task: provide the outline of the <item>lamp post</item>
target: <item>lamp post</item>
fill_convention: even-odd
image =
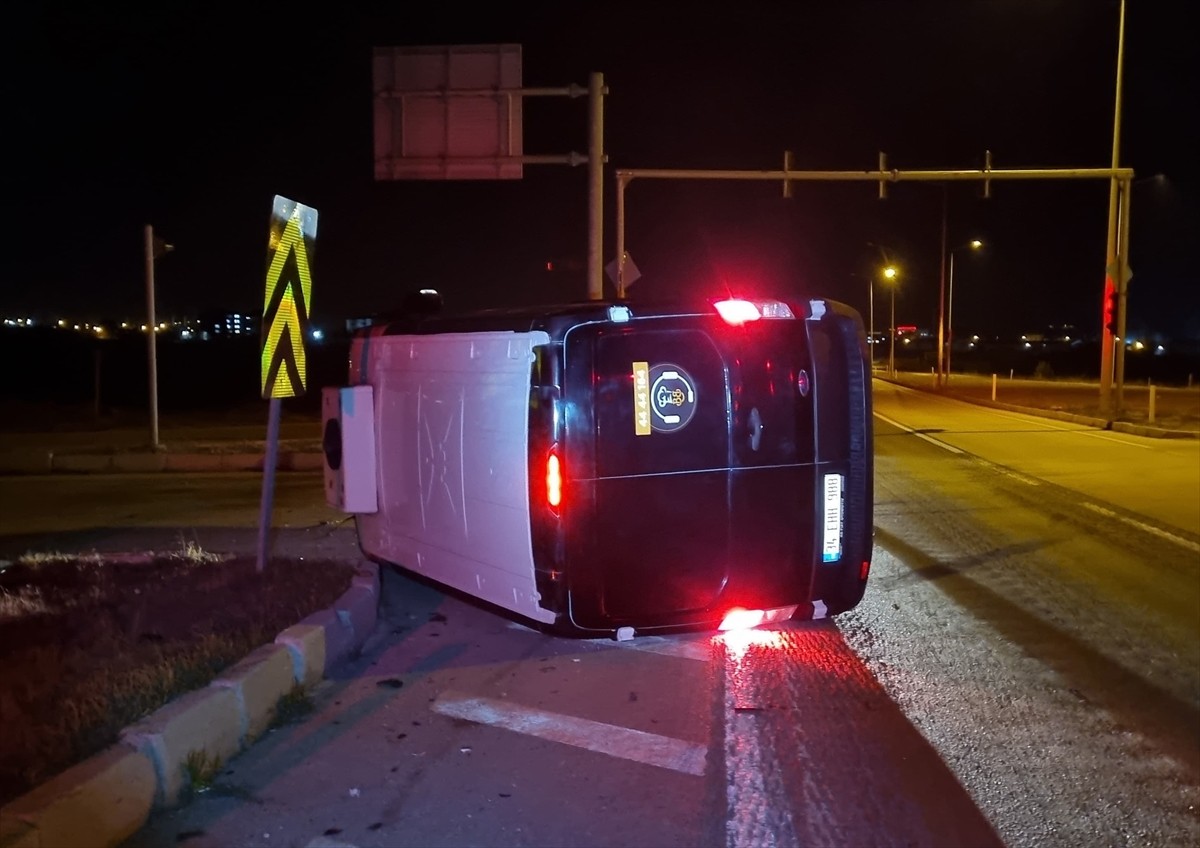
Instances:
[[[945,362],[945,379],[948,384],[951,367],[952,343],[953,338],[952,323],[953,288],[954,274],[954,259],[956,251],[964,249],[978,250],[984,245],[980,239],[974,239],[959,247],[949,251],[949,268],[946,341]]]
[[[889,376],[894,376],[895,320],[895,284],[899,272],[888,251],[883,245],[868,241],[867,246],[877,248],[885,265],[881,271],[883,277],[886,282],[892,283],[891,298],[890,345],[889,349],[888,372]],[[873,297],[874,275],[872,275],[870,283],[870,320],[873,345]],[[872,366],[874,361],[872,352]]]
[[[883,275],[891,284],[891,309],[889,339],[889,361],[888,370],[889,376],[894,378],[895,374],[895,340],[896,336],[895,325],[895,297],[897,272],[894,266],[888,266],[883,271]]]
[[[873,294],[874,282],[872,277],[868,280],[869,288],[869,331],[868,338],[870,357],[872,375],[874,371],[874,319],[873,314],[874,310],[873,303]]]

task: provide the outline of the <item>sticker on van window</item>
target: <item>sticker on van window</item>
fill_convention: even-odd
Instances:
[[[696,407],[695,382],[683,369],[673,364],[660,364],[652,366],[649,370],[651,419],[651,428],[657,432],[672,432],[680,430],[688,424],[694,415]]]
[[[635,425],[635,434],[639,436],[650,435],[652,431],[651,427],[649,366],[647,362],[633,362],[634,407]]]

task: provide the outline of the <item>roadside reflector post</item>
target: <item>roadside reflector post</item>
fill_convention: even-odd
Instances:
[[[991,400],[994,402],[997,396],[997,374],[993,373],[992,377],[991,396]]]
[[[1152,383],[1149,388],[1148,422],[1149,424],[1154,424],[1156,420],[1156,387]]]

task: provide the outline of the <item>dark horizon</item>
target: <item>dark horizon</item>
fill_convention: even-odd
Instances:
[[[451,309],[570,300],[586,297],[587,201],[585,167],[527,166],[519,182],[377,182],[372,178],[371,48],[428,44],[521,44],[525,86],[585,84],[591,71],[605,75],[605,262],[615,254],[613,168],[779,169],[786,149],[799,169],[875,170],[879,150],[897,170],[979,168],[988,149],[995,168],[1106,168],[1111,155],[1119,3],[1072,0],[1042,3],[859,0],[838,4],[740,3],[736,10],[667,4],[524,4],[506,11],[333,11],[319,20],[241,21],[179,4],[149,14],[95,9],[25,10],[30,50],[6,78],[19,112],[19,168],[5,177],[20,210],[4,260],[0,313],[69,310],[77,314],[145,314],[142,228],[147,224],[177,249],[156,264],[157,314],[194,314],[213,308],[260,313],[271,198],[278,193],[316,208],[321,218],[313,263],[313,321],[333,322],[394,308],[412,288],[437,287]],[[829,296],[868,314],[867,281],[879,258],[868,242],[887,245],[905,271],[896,298],[897,324],[937,325],[943,193],[941,185],[898,183],[879,201],[875,183],[797,184],[786,201],[777,183],[634,181],[627,193],[627,247],[644,276],[629,289],[631,299],[729,291]],[[1128,330],[1200,337],[1200,293],[1188,248],[1200,226],[1192,154],[1198,137],[1181,112],[1196,101],[1196,62],[1179,7],[1134,2],[1127,7],[1120,165],[1135,169]],[[987,201],[973,182],[947,188],[950,245],[982,237],[986,251],[956,257],[952,324],[967,331],[1014,332],[1068,322],[1089,336],[1098,333],[1109,184],[1100,182],[994,182]],[[544,98],[525,102],[525,153],[587,151],[586,101]],[[875,288],[875,327],[889,304],[887,289]]]

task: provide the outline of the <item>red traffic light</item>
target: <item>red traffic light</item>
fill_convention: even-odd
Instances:
[[[1116,335],[1118,328],[1118,293],[1112,285],[1111,280],[1106,288],[1103,310],[1103,321],[1105,329],[1110,333]]]

